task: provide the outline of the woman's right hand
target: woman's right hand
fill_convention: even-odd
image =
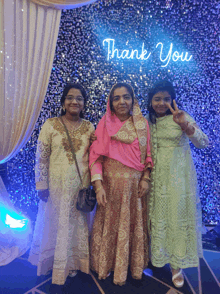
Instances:
[[[96,198],[99,206],[100,205],[104,207],[105,207],[106,202],[107,204],[106,193],[104,189],[103,186],[99,188],[98,187],[98,192],[96,194]]]
[[[97,141],[97,136],[95,136],[95,132],[94,130],[91,134],[90,139],[90,144],[92,144],[96,139]]]
[[[43,190],[39,190],[38,192],[38,195],[40,199],[41,200],[45,202],[47,202],[49,195],[49,190],[47,189]]]

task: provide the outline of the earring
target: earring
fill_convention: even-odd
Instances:
[[[62,108],[64,112],[66,111],[65,107],[63,106]]]

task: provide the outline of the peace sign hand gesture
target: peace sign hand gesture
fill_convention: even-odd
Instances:
[[[166,105],[170,110],[173,115],[173,121],[176,123],[183,129],[186,127],[187,127],[188,123],[186,119],[186,117],[184,111],[178,109],[177,105],[175,101],[176,100],[173,100],[174,108],[173,110],[172,106],[168,103],[166,103]]]

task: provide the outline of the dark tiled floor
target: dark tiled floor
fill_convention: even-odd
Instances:
[[[208,260],[208,264],[216,277],[218,280],[219,281],[220,281],[220,250],[217,256],[216,252],[210,251],[204,251],[204,257],[207,262]],[[219,261],[219,262],[216,262],[216,260]]]
[[[156,268],[151,265],[149,265],[149,267],[152,271],[152,273],[153,277],[172,288],[172,287],[175,288],[172,282],[172,275],[169,266],[167,265],[162,268]],[[184,285],[181,289],[181,292],[188,294],[189,293],[191,294],[192,292],[188,283],[185,281]],[[162,291],[161,293],[163,293]]]
[[[218,285],[215,277],[209,267],[208,260],[206,263],[206,260],[202,259],[200,259],[200,268],[202,269],[201,272],[202,288],[204,293],[220,293],[220,282],[218,279]],[[220,264],[220,260],[219,258],[218,261],[219,266]],[[220,259],[220,254],[218,252],[218,256]]]
[[[159,269],[154,267],[150,264],[148,268],[144,272],[143,277],[141,281],[136,281],[128,274],[127,284],[123,286],[117,286],[113,284],[113,273],[105,280],[98,280],[96,273],[92,273],[92,275],[87,275],[80,272],[73,278],[68,278],[63,288],[63,294],[73,294],[71,293],[94,294],[104,293],[109,294],[120,294],[124,293],[133,294],[167,294],[165,293],[173,294],[178,293],[191,294],[216,294],[220,293],[220,252],[216,251],[210,251],[204,250],[204,258],[200,260],[200,268],[192,268],[184,270],[185,279],[185,283],[183,287],[179,289],[175,288],[171,281],[171,274],[168,266]],[[36,274],[37,269],[26,260],[27,254],[26,256],[16,259],[8,265],[0,267],[0,294],[31,294],[36,293],[41,294],[56,293],[60,293],[59,290],[51,292],[51,274],[46,276],[37,277]]]
[[[62,290],[63,294],[76,293],[85,294],[89,293],[94,294],[99,294],[100,292],[96,284],[93,280],[92,276],[79,272],[78,272],[77,276],[73,278],[68,277],[64,286]],[[53,290],[50,289],[51,283],[51,279],[45,283],[37,288],[39,290],[43,292],[44,293],[49,293]],[[56,293],[54,290],[52,293]],[[59,288],[61,287],[56,287]],[[32,292],[27,292],[30,293]]]
[[[207,231],[207,233],[202,236],[203,245],[203,249],[207,250],[216,251],[220,251],[220,236],[216,234],[215,230],[213,229],[209,230],[211,231]]]
[[[9,264],[4,266],[0,266],[0,293],[3,294],[23,294],[37,285],[43,282],[49,278],[49,276],[45,276],[37,277],[37,271],[36,267],[31,265],[27,260],[21,258],[17,258]]]
[[[63,294],[72,294],[76,293],[85,294],[121,294],[125,293],[132,294],[173,294],[178,293],[191,294],[220,294],[220,248],[216,243],[216,234],[208,231],[203,236],[204,258],[200,259],[200,268],[190,268],[184,270],[185,280],[184,286],[177,290],[172,283],[170,270],[168,266],[161,268],[155,268],[150,263],[148,267],[144,272],[143,277],[141,281],[136,281],[128,274],[127,283],[123,286],[117,286],[113,284],[113,273],[105,280],[98,280],[97,274],[93,272],[89,275],[80,272],[73,278],[68,277],[63,289]],[[50,274],[46,276],[37,277],[37,268],[31,265],[27,260],[28,256],[28,252],[20,258],[16,259],[8,265],[0,267],[0,294],[37,294],[60,293],[60,288],[55,289],[51,287],[52,278]]]

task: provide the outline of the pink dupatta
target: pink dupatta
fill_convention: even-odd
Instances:
[[[97,140],[93,142],[90,148],[89,166],[91,170],[92,180],[102,179],[102,163],[100,159],[104,156],[117,160],[123,164],[140,171],[143,171],[147,168],[152,168],[153,166],[150,149],[150,137],[149,126],[147,121],[142,114],[137,100],[135,98],[133,109],[133,115],[128,120],[121,122],[117,116],[111,112],[110,107],[109,100],[108,100],[106,113],[99,122],[95,134],[97,136]]]

